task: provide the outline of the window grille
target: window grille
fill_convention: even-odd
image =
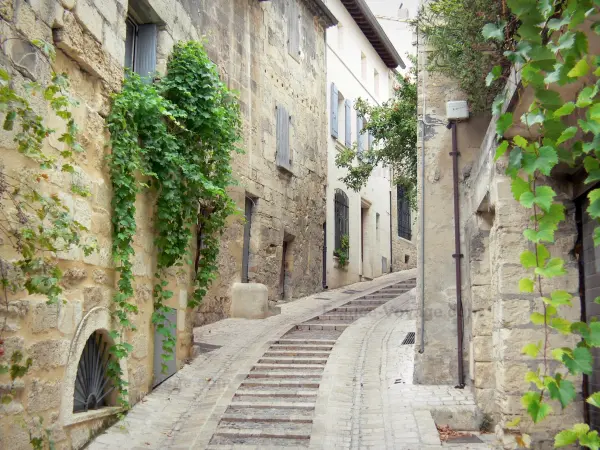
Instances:
[[[410,204],[407,197],[404,187],[400,186],[397,186],[397,207],[398,229],[398,236],[411,241],[411,221]]]
[[[335,235],[335,249],[340,249],[342,236],[349,234],[349,204],[347,195],[341,189],[336,189],[334,197]]]
[[[94,332],[88,339],[80,357],[75,383],[73,412],[75,413],[98,409],[108,406],[107,398],[115,388],[107,374],[107,366],[112,357],[109,353],[109,345],[103,338],[102,333]]]

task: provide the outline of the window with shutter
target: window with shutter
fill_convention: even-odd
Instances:
[[[410,204],[404,188],[401,186],[397,186],[397,210],[398,232],[398,236],[407,240],[411,240],[411,223]]]
[[[357,114],[357,144],[358,152],[361,153],[364,151],[364,134],[362,133],[363,127],[363,121],[364,121],[363,117],[359,114]]]
[[[349,205],[348,198],[344,191],[336,188],[334,196],[334,241],[335,249],[341,249],[341,244],[342,236],[349,234]]]
[[[299,57],[300,51],[300,33],[298,8],[296,0],[291,0],[289,4],[288,25],[288,51],[290,55],[296,59]]]
[[[132,17],[127,17],[126,26],[125,59],[124,66],[134,71],[142,77],[146,77],[150,82],[150,76],[156,71],[157,26],[156,24],[148,24],[138,25]]]
[[[345,104],[345,143],[346,147],[351,147],[352,143],[351,122],[351,101],[346,99]]]
[[[331,97],[330,112],[331,132],[331,136],[337,139],[338,137],[338,89],[333,82],[331,85]]]
[[[290,122],[290,117],[285,107],[279,105],[277,108],[276,131],[276,162],[277,166],[285,169],[291,171],[292,160],[291,155],[289,142]]]

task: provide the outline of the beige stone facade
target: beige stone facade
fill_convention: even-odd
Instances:
[[[417,286],[419,311],[415,360],[415,382],[422,384],[466,384],[466,389],[473,389],[478,407],[488,416],[505,442],[510,441],[503,431],[507,423],[517,416],[523,417],[519,430],[531,434],[536,444],[550,447],[555,432],[583,420],[583,404],[579,399],[563,411],[558,403],[552,405],[554,413],[535,427],[521,405],[521,396],[530,388],[524,377],[527,371],[535,369],[542,363],[520,353],[525,343],[543,341],[543,328],[530,324],[530,314],[540,308],[540,299],[533,294],[524,294],[519,291],[518,280],[524,276],[519,255],[529,246],[522,235],[531,214],[517,203],[511,191],[511,180],[505,173],[507,158],[494,162],[496,117],[472,117],[457,124],[459,161],[460,222],[462,283],[461,287],[464,317],[464,380],[458,379],[457,304],[455,264],[452,157],[452,131],[446,127],[446,101],[465,99],[454,81],[422,70],[419,76],[419,116],[425,123],[419,144],[419,196],[425,189],[423,214],[424,230],[418,230],[419,246],[424,246],[424,259],[418,261],[419,274],[424,273]],[[566,206],[566,219],[556,234],[556,243],[549,247],[552,255],[562,257],[566,262],[567,275],[554,279],[549,289],[564,289],[574,296],[573,307],[564,311],[568,320],[579,321],[579,271],[574,251],[577,237],[573,184],[562,181],[560,175],[549,181]],[[576,345],[576,340],[551,331],[549,338],[551,348]],[[427,56],[427,50],[423,45],[419,50],[421,69]],[[517,95],[513,87],[506,94],[508,101]],[[581,380],[575,380],[576,391],[581,392]],[[425,178],[420,176],[424,165]],[[421,153],[424,144],[424,159]]]
[[[10,72],[17,84],[32,79],[46,83],[51,69],[27,42],[39,38],[54,44],[58,53],[52,70],[69,74],[73,96],[81,103],[74,111],[85,153],[77,158],[76,176],[93,194],[88,198],[80,198],[68,193],[72,177],[54,173],[47,189],[61,196],[75,217],[98,241],[98,251],[87,257],[77,250],[60,255],[60,265],[64,272],[64,303],[48,306],[44,297],[19,295],[12,300],[6,314],[8,326],[3,334],[7,356],[18,349],[35,361],[27,376],[15,386],[15,401],[0,407],[0,448],[15,449],[30,448],[28,430],[41,417],[58,449],[81,448],[116,413],[113,407],[82,413],[73,413],[74,382],[81,353],[89,336],[96,331],[104,334],[115,326],[110,313],[116,278],[111,252],[111,183],[105,160],[108,151],[104,121],[110,109],[110,95],[120,88],[125,58],[126,18],[131,11],[141,11],[144,22],[157,23],[156,68],[162,72],[175,41],[206,38],[206,49],[229,87],[239,91],[243,123],[242,154],[234,159],[234,173],[240,184],[230,191],[243,212],[246,196],[254,201],[250,244],[249,281],[266,284],[271,301],[280,298],[281,272],[283,266],[286,299],[301,296],[321,290],[321,278],[326,172],[326,116],[324,30],[333,20],[319,2],[307,0],[260,2],[253,0],[212,1],[136,0],[18,0],[0,2],[0,33],[5,44],[0,64]],[[129,384],[129,403],[136,403],[153,387],[156,355],[152,315],[152,276],[154,272],[153,211],[151,194],[141,194],[136,203],[137,232],[134,243],[135,302],[141,311],[132,318],[137,330],[126,335],[135,348],[130,357],[121,364]],[[196,315],[186,307],[191,289],[191,268],[171,275],[169,288],[175,293],[168,305],[173,308],[177,334],[176,365],[179,369],[190,355],[192,325],[216,321],[229,315],[231,286],[241,278],[244,227],[240,216],[232,217],[224,235],[217,280]],[[283,105],[290,114],[291,172],[276,168],[276,107]],[[16,152],[10,133],[2,132],[0,138],[2,161],[8,171],[16,175],[32,164]],[[290,52],[288,44],[289,21],[298,19],[299,52]],[[31,99],[34,108],[57,127],[59,123],[38,99]],[[2,393],[10,389],[8,378],[0,377]],[[51,138],[48,151],[59,149],[61,144]],[[288,253],[282,266],[284,240]]]

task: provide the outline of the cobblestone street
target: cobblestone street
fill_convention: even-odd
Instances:
[[[455,389],[449,386],[412,386],[414,335],[415,327],[414,281],[415,270],[387,275],[378,279],[314,295],[283,305],[281,314],[262,320],[227,319],[195,330],[195,342],[214,350],[201,354],[182,370],[162,384],[131,410],[124,419],[96,438],[88,448],[95,450],[114,449],[182,449],[347,448],[429,449],[442,447],[433,419],[471,430],[477,420],[477,412],[470,391]],[[475,437],[476,443],[459,443],[450,445],[459,448],[492,448]]]

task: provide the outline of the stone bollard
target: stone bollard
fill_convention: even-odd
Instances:
[[[270,316],[268,302],[268,290],[265,285],[257,283],[234,283],[232,290],[232,299],[230,313],[230,318],[261,319]]]

